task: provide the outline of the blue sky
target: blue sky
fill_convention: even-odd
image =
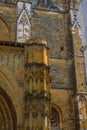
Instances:
[[[87,0],[82,0],[82,2],[79,9],[81,9],[83,14],[83,19],[85,27],[85,35],[87,40]]]

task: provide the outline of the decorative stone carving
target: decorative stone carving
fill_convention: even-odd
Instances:
[[[34,41],[27,41],[27,47],[24,48],[29,52],[25,54],[25,88],[25,120],[29,120],[25,122],[28,124],[27,127],[34,129],[37,127],[37,129],[41,129],[46,130],[44,129],[49,129],[49,121],[47,121],[49,117],[50,112],[49,108],[50,104],[50,80],[48,58],[48,49],[46,43],[46,41],[39,39],[34,39]],[[38,122],[34,124],[34,125],[30,122],[32,121]],[[39,55],[39,60],[35,57],[38,57]],[[33,50],[31,49],[32,47],[33,49]],[[31,54],[32,56],[32,57],[30,56]]]
[[[77,33],[76,32],[76,30],[78,30],[78,34],[81,38],[81,30],[80,25],[80,21],[79,14],[80,16],[79,11],[78,7],[79,9],[78,5],[80,4],[80,1],[79,0],[78,1],[77,0],[75,4],[74,3],[75,1],[71,1],[70,6],[71,10],[70,8],[71,21],[72,28],[71,29],[73,34]]]
[[[77,96],[78,104],[79,113],[80,127],[83,128],[87,128],[87,95],[85,95],[81,94]]]
[[[31,5],[32,4],[28,3],[18,2],[17,4],[18,10],[17,14],[18,12],[17,17],[17,42],[22,42],[23,43],[24,42],[25,43],[30,37],[31,23],[30,25],[31,11]]]

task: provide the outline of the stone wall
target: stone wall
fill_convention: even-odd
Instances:
[[[47,40],[48,46],[50,49],[50,65],[51,79],[51,83],[52,103],[56,105],[56,107],[59,107],[62,113],[62,117],[61,124],[62,122],[61,128],[63,128],[63,130],[69,130],[67,129],[74,130],[73,126],[74,124],[74,119],[75,118],[71,119],[71,115],[72,111],[71,108],[73,103],[71,101],[73,93],[72,88],[73,90],[73,79],[74,75],[73,70],[73,55],[72,42],[70,41],[69,26],[69,14],[67,13],[59,12],[59,13],[47,11],[46,9],[44,10],[36,9],[32,9],[31,26],[31,38],[38,37],[43,38]],[[21,49],[17,48],[13,48],[7,49],[9,48],[8,46],[2,50],[0,50],[0,56],[2,55],[0,63],[1,64],[8,67],[16,79],[16,81],[18,84],[18,90],[21,100],[20,99],[22,106],[23,104],[23,97],[24,91],[22,85],[23,87],[23,81],[24,73],[23,71],[24,65],[23,59],[24,60],[23,54],[24,56],[22,49],[20,52],[19,50]],[[16,41],[16,7],[17,6],[8,4],[8,6],[4,4],[0,4],[0,8],[3,13],[1,14],[0,15],[6,22],[8,26],[10,31],[10,40]],[[64,0],[61,0],[57,2],[64,2]],[[20,101],[18,104],[18,107],[20,107]],[[22,110],[22,114],[24,112],[23,108]],[[19,128],[21,124],[22,123],[19,123]],[[19,101],[18,98],[17,101]],[[3,55],[4,53],[4,57]]]
[[[52,89],[51,92],[52,96],[52,100],[51,103],[52,101],[52,106],[56,107],[59,111],[60,117],[60,125],[62,130],[75,130],[75,121],[74,108],[74,104],[73,100],[72,91],[70,90],[66,90],[62,89],[64,90],[59,89],[55,90],[57,89]]]
[[[51,88],[55,88],[55,89],[59,88],[64,89],[73,89],[73,59],[69,60],[65,60],[55,59],[50,59],[50,63],[51,77]]]
[[[15,41],[16,37],[16,5],[12,4],[8,4],[0,3],[0,18],[2,19],[6,26],[8,30],[9,34],[9,35],[7,38],[7,39],[2,36],[3,37],[2,40],[9,41],[10,40],[11,41]],[[3,34],[1,33],[0,33],[1,36]],[[8,37],[10,37],[10,39],[8,39]]]
[[[7,111],[8,110],[9,112],[9,108],[11,111],[11,104],[9,103],[10,99],[12,104],[15,110],[17,119],[17,124],[14,125],[17,127],[17,130],[22,130],[23,121],[24,111],[24,81],[24,52],[22,47],[18,47],[15,45],[12,46],[10,42],[6,43],[6,45],[3,45],[1,44],[3,43],[5,44],[5,42],[1,42],[0,43],[0,93],[1,95],[1,90],[3,90],[6,94],[3,94],[3,98],[4,96],[6,99],[5,103],[6,102],[10,104],[9,107],[5,107],[5,110],[3,107],[3,111]],[[7,114],[8,116],[4,118],[6,118],[3,122],[7,123],[6,122],[5,120],[8,120],[7,125],[7,126],[5,129],[8,129],[7,127],[9,127],[11,126],[12,128],[12,121],[9,115]],[[8,98],[9,96],[9,100],[7,100],[6,95],[7,95]],[[16,119],[14,116],[13,118],[16,120]],[[13,110],[12,113],[14,113]],[[1,127],[0,127],[1,129],[3,128]],[[1,103],[0,105],[1,107]],[[9,117],[9,121],[8,119]],[[13,130],[13,128],[11,129]]]
[[[50,49],[50,57],[55,58],[67,58],[67,54],[68,56],[70,55],[68,51],[67,44],[68,44],[67,40],[68,36],[68,14],[63,14],[54,12],[39,10],[33,10],[32,12],[31,25],[32,23],[31,34],[32,39],[34,37],[41,37],[46,39],[49,47]]]
[[[73,87],[73,81],[72,83],[73,78],[73,74],[72,70],[73,62],[72,58],[73,52],[71,48],[72,48],[72,44],[69,39],[70,37],[69,31],[68,22],[69,17],[68,14],[52,12],[44,10],[32,10],[32,15],[31,22],[32,26],[31,31],[31,37],[41,37],[47,40],[48,46],[50,49],[50,59],[51,75],[52,75],[51,80],[51,87],[54,88],[69,88]],[[69,61],[67,60],[71,58],[71,61]]]

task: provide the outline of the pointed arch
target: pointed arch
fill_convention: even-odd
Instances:
[[[4,19],[0,16],[0,40],[3,41],[9,41],[10,39],[10,30],[8,25]]]
[[[22,104],[18,104],[21,103],[21,96],[19,91],[17,82],[14,75],[12,73],[6,66],[2,65],[0,65],[0,94],[2,89],[6,94],[7,96],[8,94],[8,96],[11,100],[15,110],[17,117],[17,126],[22,124],[22,106],[21,108]]]
[[[30,34],[31,26],[30,20],[26,9],[24,8],[20,13],[18,17],[17,24],[17,42],[24,42],[24,43],[30,38]]]
[[[28,16],[27,12],[24,8],[20,15],[18,19],[18,24],[22,23],[20,24],[22,24],[26,22],[27,25],[28,23],[29,27],[31,25],[28,17]]]
[[[10,97],[9,97],[5,91],[0,87],[0,130],[4,130],[2,129],[7,130],[9,129],[10,130],[17,130],[17,118],[15,109]]]
[[[62,127],[63,118],[61,109],[56,105],[57,104],[52,103],[51,108],[51,113],[50,126],[52,130],[57,130],[55,129],[61,130],[63,126]],[[51,124],[52,123],[54,124]]]

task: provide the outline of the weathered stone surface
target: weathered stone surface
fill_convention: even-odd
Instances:
[[[17,40],[16,39],[16,6],[13,4],[8,4],[0,3],[0,12],[1,10],[0,16],[3,21],[5,24],[8,30],[9,34],[7,37],[7,39],[3,37],[2,33],[0,33],[0,34],[3,38],[1,39],[6,41],[6,40],[10,41],[8,40],[13,41]],[[9,36],[9,40],[8,38]]]
[[[56,59],[50,59],[50,64],[51,78],[51,88],[55,88],[55,89],[59,88],[66,89],[72,89],[73,87],[73,67],[72,69],[73,64],[73,60],[72,59],[67,61],[68,60]]]
[[[55,58],[67,58],[68,49],[67,45],[68,41],[67,43],[68,27],[68,14],[63,14],[54,12],[37,10],[33,10],[32,15],[31,21],[32,25],[31,33],[31,37],[38,37],[38,36],[46,39],[49,47],[50,47],[50,57]]]
[[[57,111],[59,115],[59,124],[60,129],[65,130],[77,130],[78,127],[79,129],[79,115],[77,99],[78,91],[82,95],[84,95],[84,92],[87,93],[86,83],[85,80],[85,76],[84,63],[83,54],[81,50],[81,41],[79,36],[78,35],[78,29],[76,28],[77,32],[73,35],[71,35],[71,32],[69,24],[69,12],[60,12],[62,11],[53,12],[53,10],[49,11],[51,10],[45,8],[41,8],[37,7],[39,8],[33,8],[31,13],[32,15],[30,21],[31,19],[31,37],[32,39],[36,37],[38,38],[42,38],[46,40],[49,48],[50,48],[49,59],[50,72],[51,82],[52,105]],[[27,60],[33,61],[32,58],[34,58],[35,51],[33,47],[28,50],[27,46],[25,52],[24,47],[25,44],[22,45],[21,43],[16,43],[16,23],[17,19],[16,14],[17,9],[16,4],[12,4],[0,3],[0,40],[10,41],[14,41],[14,42],[14,43],[9,42],[7,43],[3,42],[3,46],[1,41],[0,43],[0,107],[1,109],[1,105],[3,106],[3,110],[5,111],[4,107],[6,106],[1,104],[2,99],[1,96],[2,96],[5,102],[8,109],[9,114],[8,114],[11,118],[15,116],[15,122],[18,130],[24,130],[24,125],[26,110],[30,108],[28,103],[25,107],[25,105],[24,94],[25,96],[25,91],[24,87],[26,87],[24,80],[26,76],[25,71],[26,70],[25,65],[28,54],[30,58]],[[48,63],[46,58],[39,59],[40,56],[43,55],[42,51],[37,51],[38,55],[34,60],[35,62],[38,58],[38,62],[47,61],[44,63]],[[61,0],[57,0],[57,4],[61,5],[61,3],[65,9],[67,2],[69,1]],[[0,123],[3,124],[1,110],[0,112]],[[6,93],[6,94],[8,98],[6,100],[6,96],[2,93]],[[9,125],[11,120],[7,121],[7,117],[6,120]],[[34,53],[31,56],[32,49]],[[34,119],[34,128],[36,124]],[[15,111],[13,115],[10,114],[14,111]],[[82,128],[84,123],[84,121],[81,125]],[[33,122],[29,122],[32,126]],[[28,71],[27,74],[30,74],[30,71]],[[77,120],[75,126],[75,119]],[[2,127],[0,126],[0,130],[2,130]],[[47,55],[45,51],[45,58],[46,56]],[[26,83],[30,82],[26,80]],[[31,73],[33,74],[35,70]],[[42,76],[41,80],[43,78],[43,74]],[[8,100],[10,101],[8,105]],[[42,48],[37,47],[40,49]],[[32,86],[27,85],[30,87]],[[6,130],[8,129],[3,128]],[[9,127],[11,127],[10,124]],[[26,128],[29,129],[29,127]],[[41,102],[42,104],[42,99]],[[35,106],[34,109],[35,111]],[[77,116],[74,115],[76,114]]]

